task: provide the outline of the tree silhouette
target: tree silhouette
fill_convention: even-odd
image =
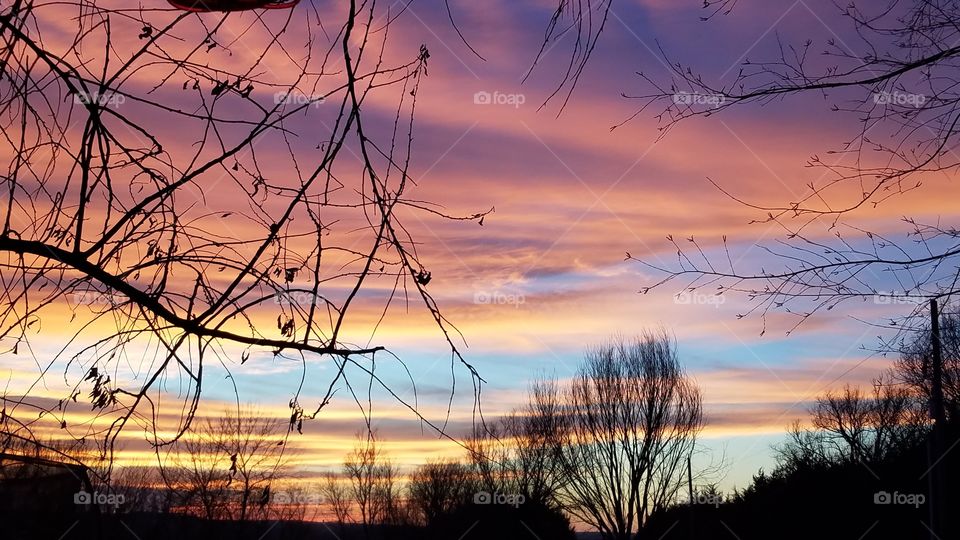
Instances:
[[[65,437],[95,439],[102,455],[111,456],[119,434],[132,424],[146,431],[155,448],[173,443],[187,430],[200,402],[206,368],[213,362],[228,369],[271,358],[303,367],[309,359],[328,358],[336,367],[330,379],[309,382],[324,396],[318,403],[299,403],[299,388],[292,388],[290,427],[297,429],[329,403],[336,388],[358,374],[389,390],[375,372],[378,358],[400,361],[380,345],[358,345],[371,330],[349,317],[359,305],[385,313],[397,298],[415,298],[433,318],[451,348],[451,362],[463,362],[475,386],[480,379],[456,348],[454,331],[427,290],[430,275],[402,218],[419,214],[478,221],[484,214],[449,216],[437,206],[409,196],[412,130],[418,91],[430,54],[424,45],[403,51],[408,60],[392,64],[386,53],[389,25],[380,24],[389,9],[375,2],[340,2],[323,12],[309,2],[295,9],[260,12],[192,14],[168,8],[131,7],[128,3],[81,0],[58,2],[15,0],[0,8],[0,153],[6,158],[0,234],[0,338],[7,354],[33,357],[40,366],[36,385],[60,371],[70,389],[55,407],[6,394],[4,412],[17,435],[31,438],[37,414],[61,425]],[[81,409],[86,394],[95,421],[68,426],[67,412]],[[367,120],[376,100],[390,101],[388,119]],[[180,385],[180,404],[160,398],[171,381]],[[169,411],[179,417],[169,435],[155,421]],[[53,333],[65,328],[74,334],[47,354]],[[59,34],[68,19],[70,36]]]
[[[277,519],[281,517],[293,517],[286,492],[290,489],[281,483],[289,472],[289,454],[280,443],[283,439],[284,427],[277,419],[267,418],[250,409],[244,409],[239,412],[228,412],[216,419],[208,418],[177,443],[163,470],[166,483],[174,492],[175,504],[188,513],[210,519],[223,519],[241,521],[256,519]]]
[[[352,521],[352,502],[348,487],[338,474],[331,472],[327,472],[324,476],[321,488],[322,498],[332,514],[332,516],[342,533],[346,524]]]
[[[903,336],[896,345],[900,353],[895,370],[896,377],[912,387],[929,402],[932,391],[932,356],[929,324],[918,325],[917,333]],[[945,313],[941,316],[940,329],[942,350],[943,374],[942,383],[947,419],[954,420],[960,412],[960,316],[955,313]]]
[[[343,473],[349,483],[348,493],[357,510],[356,520],[363,526],[365,536],[370,537],[372,526],[379,525],[397,525],[405,523],[400,486],[398,481],[399,473],[397,468],[378,444],[375,432],[368,431],[357,433],[354,449],[346,456],[343,467]]]
[[[736,262],[724,235],[722,243],[708,245],[690,236],[686,242],[668,237],[678,256],[673,265],[626,256],[658,271],[662,277],[643,292],[680,278],[687,289],[709,289],[711,294],[741,294],[753,304],[740,315],[759,314],[764,321],[771,309],[792,315],[797,326],[815,313],[854,299],[874,299],[923,305],[923,299],[943,297],[958,291],[957,259],[960,254],[956,227],[938,222],[927,223],[904,216],[901,228],[908,240],[900,240],[889,230],[869,231],[853,219],[905,193],[925,188],[923,181],[928,175],[948,173],[958,167],[958,74],[960,50],[956,45],[960,3],[951,0],[934,2],[906,0],[884,4],[857,2],[835,6],[855,40],[828,39],[820,56],[812,39],[802,43],[778,43],[779,57],[745,60],[732,79],[715,81],[695,67],[662,55],[670,70],[665,78],[643,74],[646,91],[630,96],[642,103],[637,113],[655,108],[664,134],[675,124],[692,118],[720,115],[730,108],[753,105],[785,107],[789,99],[804,95],[822,96],[834,112],[849,115],[856,126],[850,137],[827,151],[827,157],[811,156],[807,165],[824,173],[791,202],[754,201],[723,186],[722,181],[709,179],[721,194],[759,214],[751,223],[776,226],[784,235],[776,244],[763,247],[777,262],[758,269]],[[705,2],[711,16],[735,8],[736,0]],[[713,246],[720,254],[716,256],[706,253]]]
[[[789,441],[778,449],[778,457],[782,467],[792,470],[799,470],[812,463],[833,464],[863,464],[868,466],[889,461],[919,444],[928,433],[925,407],[913,390],[894,384],[891,376],[875,379],[871,394],[865,395],[861,389],[847,385],[840,391],[829,391],[818,397],[810,412],[812,427],[808,430],[795,423],[789,433]]]
[[[478,426],[466,441],[467,450],[479,489],[486,491],[523,495],[524,500],[549,508],[559,509],[562,505],[559,492],[567,481],[558,452],[561,443],[563,415],[561,398],[556,381],[540,380],[532,384],[527,405],[500,418],[497,423]]]
[[[461,505],[470,500],[477,490],[477,484],[468,467],[455,461],[436,461],[421,465],[411,473],[407,486],[408,500],[417,522],[426,527],[434,525],[444,516],[453,512]]]
[[[557,414],[554,454],[559,461],[563,486],[558,492],[564,510],[576,519],[593,527],[606,539],[631,539],[642,528],[649,516],[676,501],[684,486],[687,460],[692,455],[702,423],[701,395],[695,383],[685,375],[672,338],[661,332],[648,332],[633,340],[622,339],[588,350],[584,363],[567,388],[549,384],[534,386],[535,403],[558,403]]]

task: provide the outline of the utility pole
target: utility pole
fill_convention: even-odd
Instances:
[[[932,447],[932,464],[929,471],[931,491],[930,509],[931,521],[931,534],[933,538],[943,538],[944,516],[944,491],[943,486],[945,479],[945,433],[946,421],[942,382],[943,372],[938,303],[936,298],[932,298],[930,302],[932,361],[932,374],[930,404],[931,416],[934,421]]]
[[[935,428],[938,428],[941,433],[945,425],[945,409],[942,382],[943,373],[940,330],[938,305],[936,299],[931,299],[930,305],[931,317],[932,365],[932,376],[931,399],[932,416],[935,422]]]
[[[689,525],[688,530],[691,539],[695,539],[695,512],[694,507],[698,502],[694,500],[694,496],[692,484],[692,475],[691,456],[687,455],[687,462],[688,484],[689,510],[689,515],[688,513]]]

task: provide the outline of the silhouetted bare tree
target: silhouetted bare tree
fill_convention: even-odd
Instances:
[[[408,501],[418,523],[428,527],[436,523],[438,519],[456,510],[460,505],[471,502],[471,498],[477,489],[477,484],[471,470],[462,463],[454,461],[434,461],[417,467],[411,474],[407,485]]]
[[[932,346],[930,335],[929,324],[921,324],[916,332],[908,334],[902,337],[897,348],[901,351],[894,372],[896,378],[908,384],[929,402],[932,388]],[[945,313],[941,316],[940,327],[940,338],[942,353],[942,386],[947,418],[954,419],[960,412],[960,317],[955,313]]]
[[[354,448],[346,457],[343,468],[344,475],[349,482],[349,493],[351,501],[357,512],[356,520],[363,526],[365,534],[369,537],[372,525],[396,525],[406,523],[405,512],[400,485],[398,481],[399,472],[395,465],[382,451],[374,431],[358,432]]]
[[[523,495],[526,501],[554,509],[560,507],[558,492],[566,481],[558,454],[563,413],[556,380],[537,380],[532,383],[527,405],[502,417],[496,422],[478,426],[465,442],[473,471],[479,488],[486,491]]]
[[[341,531],[346,524],[352,522],[352,502],[349,488],[345,484],[346,480],[336,473],[328,472],[324,477],[321,486],[321,492],[323,496],[324,502],[328,507]]]
[[[752,223],[774,225],[784,233],[780,242],[764,247],[777,261],[753,269],[728,248],[726,236],[719,242],[704,242],[691,237],[684,242],[668,237],[678,255],[673,265],[630,256],[664,275],[644,292],[681,277],[684,288],[708,290],[712,294],[741,294],[753,303],[741,316],[778,310],[795,317],[796,326],[820,310],[831,309],[848,300],[877,298],[923,305],[923,299],[957,293],[959,248],[957,227],[936,220],[928,223],[904,216],[901,231],[907,234],[902,240],[890,226],[871,232],[855,219],[905,192],[922,188],[924,177],[953,171],[960,163],[958,151],[960,49],[957,45],[960,1],[894,0],[890,2],[851,2],[829,7],[838,11],[835,21],[847,23],[845,29],[834,26],[820,56],[812,39],[801,43],[777,43],[771,58],[749,58],[729,80],[713,80],[697,68],[663,55],[671,71],[666,78],[644,75],[647,92],[634,96],[642,103],[640,110],[656,107],[664,129],[692,117],[720,115],[729,108],[754,104],[768,107],[807,93],[824,98],[833,111],[851,116],[851,135],[825,157],[813,156],[807,165],[823,170],[822,176],[805,187],[796,200],[782,203],[750,200],[710,179],[722,194],[760,214]],[[724,0],[704,3],[711,13],[728,12],[737,2]],[[854,39],[836,39],[847,31]]]
[[[109,456],[121,431],[132,424],[146,431],[156,447],[171,443],[187,430],[200,400],[205,367],[212,360],[230,369],[267,358],[304,365],[309,358],[329,357],[336,367],[318,404],[301,404],[291,388],[291,429],[317,414],[352,373],[381,386],[374,357],[386,355],[384,345],[365,346],[370,329],[353,325],[349,315],[362,297],[385,312],[396,298],[417,297],[450,343],[453,362],[462,361],[476,385],[476,372],[460,357],[452,331],[427,289],[431,278],[402,219],[417,213],[479,222],[483,213],[457,218],[409,194],[412,128],[418,90],[430,53],[416,44],[401,63],[388,60],[388,6],[375,2],[345,2],[322,7],[306,1],[293,10],[196,14],[107,0],[12,1],[0,6],[0,154],[6,162],[0,208],[0,335],[6,354],[38,356],[37,385],[59,370],[71,388],[54,408],[19,396],[4,396],[4,414],[14,419],[21,434],[30,430],[32,407],[39,406],[73,439],[97,439],[100,453]],[[82,394],[88,395],[98,421],[67,425],[66,417]],[[66,309],[73,335],[54,349],[36,348],[65,327],[53,323]],[[393,122],[367,122],[365,102],[392,103]],[[162,398],[161,380],[182,382],[182,404]],[[180,417],[174,426],[156,426],[168,402]],[[145,355],[143,362],[129,366],[123,360]]]
[[[676,501],[684,485],[687,459],[693,454],[702,422],[701,396],[696,384],[684,373],[674,342],[664,331],[648,332],[633,340],[620,339],[588,351],[583,365],[566,388],[545,383],[534,387],[535,403],[560,404],[546,410],[558,415],[549,421],[557,426],[557,434],[551,438],[565,480],[559,496],[567,513],[599,531],[605,539],[631,539],[651,514]]]
[[[287,492],[280,482],[289,471],[283,445],[284,428],[277,420],[263,417],[250,409],[239,412],[226,412],[219,418],[209,419],[200,427],[178,442],[179,451],[173,454],[173,465],[165,471],[170,488],[174,490],[177,503],[184,511],[210,519],[248,520],[276,517],[290,509],[288,497],[276,497],[278,492]]]
[[[912,389],[894,383],[891,375],[875,379],[871,395],[865,395],[860,389],[847,385],[839,392],[829,392],[819,397],[811,410],[812,429],[804,429],[796,422],[791,429],[789,442],[778,448],[779,462],[790,471],[814,464],[862,463],[868,465],[885,462],[910,449],[923,440],[927,432],[926,408]]]
[[[514,464],[516,492],[522,494],[529,500],[543,505],[548,508],[557,508],[562,505],[559,494],[569,480],[564,474],[562,463],[558,458],[559,443],[558,436],[562,433],[563,419],[563,404],[555,390],[556,381],[537,380],[532,383],[526,407],[504,418],[504,429],[510,436],[515,446],[515,453],[512,460]]]

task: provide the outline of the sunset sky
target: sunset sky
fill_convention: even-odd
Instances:
[[[784,203],[801,198],[825,171],[805,166],[810,156],[825,154],[856,133],[856,118],[830,111],[830,101],[814,95],[740,107],[680,123],[664,133],[653,108],[631,119],[642,103],[627,97],[651,90],[636,72],[667,82],[669,75],[662,51],[673,61],[698,66],[707,80],[732,81],[742,61],[775,57],[778,38],[787,44],[813,40],[816,55],[827,40],[857,44],[832,2],[741,0],[733,13],[702,22],[702,1],[632,0],[615,2],[594,54],[565,108],[562,94],[546,101],[560,82],[570,56],[570,38],[553,45],[524,83],[556,1],[451,1],[451,8],[466,40],[485,60],[476,57],[457,35],[440,1],[396,3],[385,56],[396,63],[415,57],[422,43],[430,50],[428,73],[419,88],[413,147],[411,197],[436,203],[452,214],[468,215],[496,208],[482,223],[444,220],[411,212],[402,219],[419,244],[418,257],[433,276],[429,287],[443,313],[462,334],[461,351],[484,379],[481,407],[488,420],[523,403],[528,383],[538,376],[570,377],[588,346],[662,325],[676,336],[682,360],[703,391],[706,420],[702,464],[723,462],[722,488],[745,487],[753,473],[774,463],[771,445],[783,440],[786,427],[805,414],[815,396],[845,383],[867,384],[893,361],[868,353],[882,331],[868,324],[910,311],[911,305],[855,300],[836,310],[821,312],[788,335],[797,318],[781,312],[737,318],[752,306],[746,297],[697,295],[690,303],[675,298],[686,282],[674,281],[645,295],[639,292],[664,276],[625,256],[669,266],[678,258],[667,236],[683,241],[693,235],[711,258],[723,259],[724,235],[736,267],[754,271],[784,264],[759,246],[775,246],[786,232],[776,223],[748,224],[763,215],[722,195],[707,178],[746,202]],[[403,400],[416,400],[421,414],[456,437],[465,434],[476,414],[469,372],[451,361],[449,346],[425,309],[413,298],[408,307],[396,301],[374,333],[382,304],[362,300],[354,309],[350,338],[357,344],[386,345],[409,369],[386,356],[378,357],[378,370]],[[308,409],[319,401],[335,368],[329,360],[312,358],[302,365],[260,350],[241,366],[239,348],[226,347],[224,365],[209,364],[201,411],[214,416],[238,399],[285,421],[288,403],[304,376],[300,401]],[[56,400],[63,397],[65,365],[50,370],[40,385],[30,387],[41,368],[75,330],[66,309],[47,315],[43,334],[16,357],[4,356],[0,376],[6,394]],[[311,473],[340,464],[362,422],[357,404],[342,387],[331,405],[290,439],[299,463]],[[904,242],[903,215],[927,222],[955,219],[958,188],[943,177],[925,178],[926,188],[855,214],[850,222]],[[457,445],[444,440],[383,391],[374,391],[373,423],[394,459],[412,466],[434,456],[459,455]],[[230,190],[213,184],[195,197],[214,212],[230,206]],[[143,432],[127,432],[120,459],[148,458]],[[307,16],[311,1],[321,15],[337,13],[334,0],[305,0],[295,9]],[[266,169],[286,151],[282,145],[266,142],[258,159]],[[367,113],[383,122],[392,121],[392,103],[373,101]],[[233,14],[219,36],[251,24],[255,14]],[[233,61],[256,53],[241,39],[230,46]],[[69,36],[69,18],[50,20],[48,40],[57,40],[56,26]],[[811,238],[832,238],[825,221],[807,229]],[[244,222],[225,220],[225,231],[243,231]],[[365,392],[366,382],[358,371],[351,380]],[[164,7],[163,0],[141,0],[141,6]],[[279,58],[271,66],[280,77],[286,68]],[[495,103],[477,103],[477,93],[487,93]],[[88,411],[81,406],[75,417],[80,424]],[[447,412],[454,375],[457,388]]]

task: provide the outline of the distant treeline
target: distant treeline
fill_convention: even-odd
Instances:
[[[108,485],[100,484],[95,471],[50,464],[77,449],[37,446],[31,464],[29,448],[7,437],[0,459],[0,517],[6,525],[3,538],[60,538],[120,538],[131,531],[142,540],[336,538],[340,540],[443,539],[574,539],[573,523],[593,529],[602,540],[671,539],[929,538],[932,471],[946,471],[945,508],[958,508],[955,492],[960,462],[958,423],[960,419],[960,323],[953,317],[944,318],[944,398],[947,420],[943,454],[935,454],[928,406],[931,389],[929,338],[923,335],[905,345],[894,368],[877,378],[869,391],[849,386],[820,396],[810,411],[810,423],[795,422],[786,441],[775,448],[778,463],[771,472],[758,471],[748,487],[724,495],[710,480],[709,472],[688,469],[702,423],[700,391],[681,367],[674,342],[661,331],[591,349],[571,381],[539,380],[532,383],[527,404],[493,422],[482,424],[464,440],[464,458],[430,461],[404,473],[385,453],[375,431],[362,431],[339,469],[328,472],[317,485],[292,487],[282,445],[272,442],[280,424],[250,415],[221,417],[198,428],[164,470],[119,468]],[[957,538],[953,514],[947,513],[942,538]]]
[[[653,515],[646,529],[644,537],[671,540],[694,538],[703,540],[736,538],[743,540],[776,538],[785,540],[818,538],[903,540],[937,538],[932,534],[933,504],[939,504],[942,523],[939,539],[960,538],[958,522],[960,475],[960,319],[952,313],[941,318],[944,407],[947,419],[938,453],[931,422],[932,372],[932,350],[929,330],[923,330],[902,344],[894,367],[873,381],[873,389],[865,390],[849,386],[819,397],[810,411],[810,428],[803,428],[799,421],[791,427],[787,441],[775,448],[778,465],[770,472],[759,471],[747,488],[726,495],[709,486],[701,486],[690,500]],[[937,502],[931,492],[936,474],[944,486],[941,501]]]

